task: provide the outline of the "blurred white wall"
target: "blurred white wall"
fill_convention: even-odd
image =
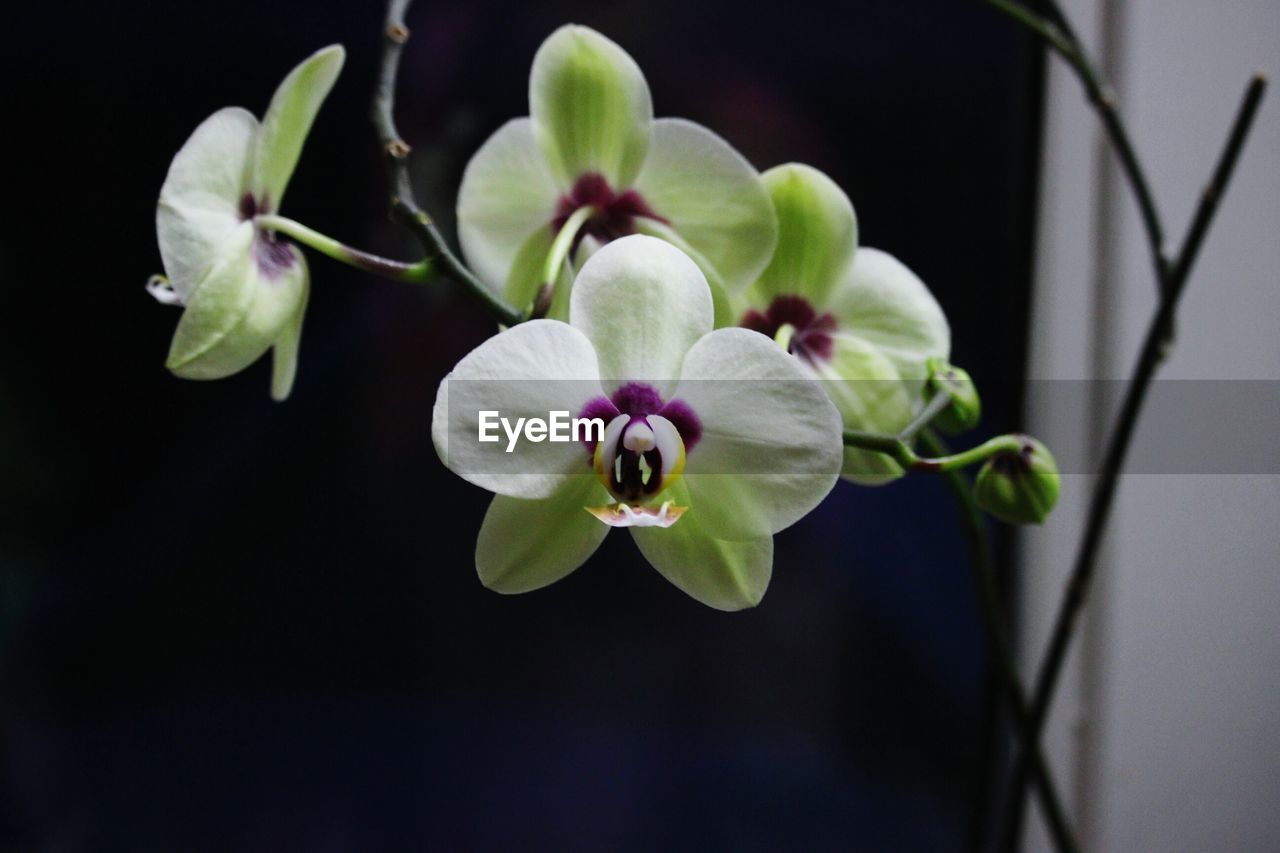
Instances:
[[[1083,634],[1072,648],[1067,677],[1055,703],[1047,744],[1088,851],[1280,851],[1280,539],[1280,475],[1133,474],[1124,476]],[[1155,189],[1172,248],[1178,246],[1250,75],[1259,70],[1280,81],[1280,3],[1275,0],[1066,0],[1063,4],[1097,55],[1103,55],[1120,95],[1120,104]],[[1033,379],[1124,378],[1132,367],[1155,296],[1148,254],[1136,207],[1111,158],[1099,156],[1099,127],[1066,65],[1053,58],[1050,72],[1033,327]],[[1269,94],[1182,303],[1175,351],[1159,376],[1163,379],[1280,379],[1280,92]],[[1028,532],[1023,541],[1021,655],[1028,681],[1041,655],[1080,532],[1090,476],[1066,476],[1061,508],[1043,529]],[[1054,448],[1093,448],[1111,413],[1049,383],[1033,384],[1028,427]],[[1245,422],[1226,410],[1215,414],[1226,441],[1232,429],[1266,436],[1280,432],[1280,411],[1263,423]],[[1141,423],[1137,442],[1188,424],[1147,419]],[[1048,849],[1038,816],[1031,821],[1031,849]],[[1258,469],[1275,471],[1275,458]]]

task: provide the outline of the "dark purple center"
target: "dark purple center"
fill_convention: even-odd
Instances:
[[[631,416],[628,426],[638,423],[648,424],[647,416],[658,415],[670,421],[680,435],[687,455],[701,438],[702,426],[696,414],[684,401],[677,399],[665,402],[652,386],[642,383],[628,383],[618,388],[610,397],[599,396],[588,401],[579,414],[579,418],[599,418],[607,425],[622,414]],[[622,500],[635,501],[654,496],[662,487],[663,459],[657,446],[640,454],[628,449],[619,438],[615,459],[605,460],[611,491]],[[588,453],[588,464],[592,464],[597,442],[584,442]]]
[[[273,232],[260,228],[256,232],[252,248],[253,256],[263,276],[268,279],[274,279],[293,267],[298,261],[295,249],[292,244],[280,238]],[[269,199],[256,199],[251,193],[246,193],[241,199],[239,205],[239,213],[241,221],[252,221],[256,215],[271,213]]]
[[[835,318],[829,313],[818,314],[805,298],[792,295],[776,296],[763,313],[755,309],[749,309],[742,317],[740,325],[774,338],[783,326],[790,326],[795,330],[788,345],[788,351],[812,363],[831,360],[833,352],[833,334],[838,327]]]
[[[593,207],[596,211],[582,226],[575,237],[572,248],[576,249],[582,238],[589,234],[603,243],[635,233],[635,219],[642,216],[669,225],[668,220],[656,213],[639,193],[630,189],[617,193],[602,174],[590,172],[579,177],[570,191],[560,197],[552,223],[553,234],[559,232],[573,213],[582,207]]]

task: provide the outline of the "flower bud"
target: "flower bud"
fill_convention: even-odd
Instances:
[[[1056,505],[1060,491],[1060,476],[1054,457],[1043,444],[1030,436],[1017,436],[1021,444],[1016,452],[1002,452],[992,457],[983,465],[976,479],[974,495],[979,506],[988,513],[1010,524],[1041,524]]]
[[[981,416],[981,402],[972,379],[966,371],[935,358],[930,363],[931,372],[926,384],[931,395],[945,394],[951,398],[952,404],[935,417],[931,424],[948,435],[963,432],[976,426]]]

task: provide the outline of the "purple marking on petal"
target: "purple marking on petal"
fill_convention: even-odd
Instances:
[[[702,433],[702,425],[700,420],[693,410],[685,401],[678,399],[673,399],[664,406],[657,414],[668,419],[675,427],[680,436],[685,448],[686,453],[690,452],[699,441]]]
[[[644,383],[631,382],[623,385],[616,390],[612,396],[612,401],[620,413],[627,414],[633,417],[659,413],[664,404],[662,398],[652,386]]]
[[[572,249],[576,249],[583,236],[590,235],[603,243],[635,233],[635,218],[646,218],[670,225],[668,220],[654,211],[639,193],[629,189],[617,194],[601,173],[589,172],[580,176],[570,191],[559,198],[551,226],[554,234],[559,232],[572,214],[581,207],[594,207],[597,211],[581,228],[575,237]]]
[[[240,199],[239,206],[239,214],[241,221],[247,221],[252,219],[258,214],[258,206],[254,197],[251,193],[247,193]]]
[[[259,229],[254,239],[252,246],[253,256],[263,277],[269,280],[278,278],[298,262],[296,250],[292,244],[278,238],[273,234]]]
[[[598,396],[587,402],[577,417],[581,419],[599,418],[607,425],[620,414],[618,408],[607,398],[603,396]],[[590,438],[590,430],[586,430],[582,442],[588,454],[588,464],[591,464],[591,458],[594,454],[598,441]]]
[[[774,338],[784,325],[792,325],[794,332],[788,347],[788,351],[810,362],[828,361],[833,357],[834,343],[832,336],[839,326],[831,313],[818,314],[811,304],[803,297],[792,295],[782,295],[774,298],[764,313],[751,308],[742,315],[739,325]]]

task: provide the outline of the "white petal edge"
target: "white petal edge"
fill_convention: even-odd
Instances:
[[[726,328],[705,336],[688,352],[675,395],[691,407],[703,424],[700,442],[688,451],[684,477],[691,495],[690,514],[697,513],[701,526],[718,539],[743,540],[776,533],[799,520],[822,501],[837,481],[843,458],[841,418],[825,392],[793,355],[788,355],[768,338],[748,329]]]
[[[174,157],[161,190],[156,213],[157,237],[163,264],[171,286],[183,304],[190,299],[196,287],[208,274],[216,259],[218,249],[240,225],[239,203],[247,189],[258,125],[256,118],[246,110],[231,106],[218,111],[201,123]]]
[[[520,250],[538,230],[545,230],[549,246],[557,201],[567,186],[558,183],[535,139],[532,122],[528,117],[509,121],[490,136],[467,164],[460,187],[457,208],[459,241],[468,263],[480,279],[496,293],[503,294]]]
[[[778,238],[778,226],[773,204],[755,168],[725,140],[704,127],[685,119],[665,118],[654,121],[649,153],[634,186],[650,205],[685,241],[715,268],[729,293],[739,292],[758,277],[771,260]]]
[[[842,332],[847,331],[877,346],[894,364],[902,378],[920,385],[928,374],[926,363],[930,358],[947,359],[950,351],[950,329],[943,311],[925,284],[906,266],[887,252],[868,247],[859,248],[850,270],[837,289],[828,305]]]
[[[460,361],[441,382],[433,410],[432,439],[442,463],[465,480],[496,493],[517,498],[549,498],[568,479],[590,470],[584,447],[577,442],[519,441],[512,452],[505,452],[509,442],[503,428],[498,426],[498,442],[479,442],[479,411],[495,411],[514,426],[518,417],[547,419],[552,411],[566,411],[575,418],[588,400],[602,393],[596,355],[587,337],[567,324],[556,320],[534,320],[512,327],[487,340]]]

